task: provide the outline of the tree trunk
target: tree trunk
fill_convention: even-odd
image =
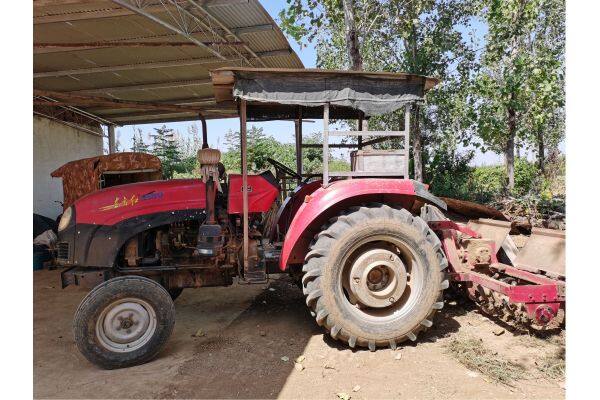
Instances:
[[[347,50],[350,62],[350,69],[358,71],[363,69],[362,57],[360,53],[358,37],[355,25],[355,15],[354,17],[355,4],[354,0],[343,0],[344,12],[344,17],[346,29],[345,34]]]
[[[516,125],[516,113],[514,107],[509,107],[508,112],[508,137],[506,145],[505,153],[505,157],[506,171],[508,178],[508,187],[510,190],[514,189],[514,155],[515,147]]]
[[[413,152],[414,170],[413,179],[422,183],[423,179],[423,173],[422,150],[422,137],[420,129],[419,110],[419,105],[414,103],[413,108],[412,122],[413,146]]]
[[[538,155],[538,165],[541,172],[543,175],[545,172],[545,147],[543,134],[541,130],[540,129],[537,133]]]

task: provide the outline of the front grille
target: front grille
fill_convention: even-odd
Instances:
[[[67,242],[59,242],[57,245],[57,258],[59,259],[68,260],[69,258],[69,243]]]

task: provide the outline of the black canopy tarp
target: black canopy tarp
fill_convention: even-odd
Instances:
[[[298,108],[302,107],[304,118],[322,117],[322,106],[328,102],[331,107],[331,118],[355,118],[361,111],[365,117],[385,114],[401,108],[410,103],[422,101],[426,91],[437,83],[436,79],[412,74],[352,71],[263,69],[235,68],[224,68],[213,72],[213,83],[217,89],[217,102],[221,96],[222,101],[241,99],[248,101],[248,115],[250,119],[262,119],[293,118]]]

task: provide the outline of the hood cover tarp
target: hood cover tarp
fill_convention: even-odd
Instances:
[[[239,98],[254,102],[274,103],[310,107],[318,107],[328,103],[334,106],[345,107],[361,110],[367,116],[373,116],[385,114],[396,110],[410,103],[422,101],[424,94],[424,82],[417,80],[392,79],[372,78],[368,76],[348,74],[344,75],[324,74],[323,76],[281,75],[242,73],[238,74],[233,90],[233,96]]]
[[[108,171],[119,171],[124,172],[129,171],[150,170],[144,176],[145,180],[154,180],[161,179],[162,175],[161,162],[159,158],[151,154],[132,152],[123,152],[75,160],[65,164],[51,173],[51,177],[62,178],[63,182],[64,209],[68,208],[78,199],[87,194],[91,193],[100,189],[100,179],[102,174]]]

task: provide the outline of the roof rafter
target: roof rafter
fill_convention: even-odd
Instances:
[[[229,35],[233,37],[237,41],[241,41],[241,39],[225,25],[222,21],[217,18],[212,14],[202,5],[197,2],[199,1],[191,0],[187,0],[188,2],[198,10],[199,10],[216,23]],[[257,53],[256,53],[247,45],[243,46],[251,55],[257,59],[262,66],[266,68],[267,66]]]
[[[256,33],[257,32],[271,31],[274,29],[272,24],[263,24],[259,25],[256,25],[244,27],[235,28],[231,29],[232,33],[237,36]]]
[[[210,79],[203,79],[199,80],[179,81],[171,81],[150,83],[144,84],[105,87],[86,89],[82,89],[74,91],[70,91],[70,93],[92,94],[97,93],[97,94],[127,91],[138,91],[158,89],[163,89],[183,87],[187,87],[209,85],[212,83]]]
[[[59,43],[53,43],[41,42],[33,44],[34,54],[42,54],[62,52],[69,52],[108,48],[127,47],[183,47],[196,46],[196,44],[191,42],[159,41],[149,42],[151,41],[103,41],[101,42],[81,42]],[[244,46],[243,42],[220,42],[202,41],[205,46],[225,45],[232,46]]]
[[[152,102],[127,101],[114,99],[110,99],[103,97],[86,96],[65,92],[59,92],[46,90],[34,89],[33,94],[37,96],[49,97],[64,105],[68,104],[73,105],[88,106],[95,106],[113,108],[125,108],[151,110],[168,110],[184,112],[193,112],[200,113],[201,109],[192,107]],[[57,102],[47,102],[47,105],[53,105]]]
[[[119,65],[67,70],[40,72],[35,72],[33,75],[34,78],[38,78],[64,76],[119,71],[141,69],[150,69],[170,67],[199,65],[206,64],[229,63],[235,62],[235,59],[225,60],[217,60],[213,58],[194,58],[192,59],[176,60],[168,61],[143,63],[141,64],[127,64]],[[293,50],[289,49],[276,50],[257,53],[260,57],[273,57],[292,54]]]
[[[201,20],[198,16],[191,12],[188,8],[182,7],[177,3],[177,0],[169,0],[178,10],[194,20],[196,22],[216,37],[225,42],[227,42],[227,39],[218,33],[213,27]],[[249,65],[253,64],[240,52],[235,47],[231,49],[244,60]],[[190,3],[193,5],[193,1],[187,1]],[[241,40],[237,39],[235,40],[241,43]],[[248,46],[242,46],[246,49],[248,49]]]
[[[216,57],[223,60],[227,60],[227,57],[215,50],[211,47],[204,44],[200,41],[192,36],[188,33],[157,17],[149,12],[130,3],[124,0],[111,0],[115,3],[122,7],[130,10],[149,19],[158,24],[172,31],[177,33],[188,40],[202,48],[208,51]]]

